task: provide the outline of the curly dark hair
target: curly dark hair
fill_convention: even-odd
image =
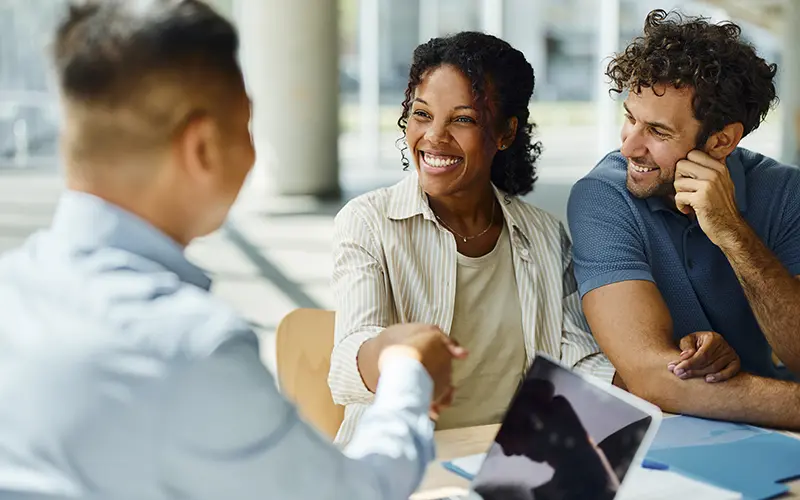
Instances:
[[[606,75],[611,79],[613,92],[620,93],[630,89],[638,93],[644,88],[652,88],[657,84],[667,84],[679,88],[688,87],[694,90],[693,105],[694,116],[702,125],[696,144],[704,144],[710,135],[723,129],[726,125],[739,122],[743,124],[745,136],[757,128],[777,101],[774,79],[778,68],[757,55],[755,48],[741,37],[741,28],[730,21],[712,25],[707,18],[686,16],[676,11],[659,10],[652,10],[646,17],[643,36],[637,37],[624,51],[614,57],[607,68]]]
[[[518,121],[516,136],[508,149],[497,152],[491,166],[491,180],[498,188],[511,195],[523,195],[532,191],[536,178],[535,163],[542,150],[541,142],[532,143],[532,136],[535,125],[529,121],[529,103],[532,96],[535,81],[533,69],[521,52],[499,38],[479,32],[461,32],[454,35],[433,39],[417,47],[414,52],[401,116],[397,123],[403,133],[402,141],[405,135],[415,90],[427,72],[443,65],[451,65],[457,68],[471,81],[473,95],[481,124],[489,130],[496,130],[514,116]],[[409,161],[405,154],[406,146],[401,148],[402,162],[406,170],[409,166]]]

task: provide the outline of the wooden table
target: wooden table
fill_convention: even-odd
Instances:
[[[466,480],[443,468],[440,462],[464,456],[487,451],[498,430],[499,425],[489,425],[476,427],[438,431],[435,434],[437,450],[437,461],[432,463],[428,468],[422,485],[410,500],[426,500],[438,498],[445,495],[453,495],[466,492],[469,484]],[[790,490],[789,494],[778,498],[785,499],[800,499],[800,479],[788,483]],[[786,434],[800,439],[800,434],[786,432]]]
[[[453,495],[466,492],[469,485],[468,481],[445,469],[440,462],[468,455],[486,452],[493,440],[500,426],[495,424],[475,427],[437,431],[435,433],[437,460],[429,465],[423,482],[416,494],[411,497],[412,500],[421,500],[434,499],[446,495]]]

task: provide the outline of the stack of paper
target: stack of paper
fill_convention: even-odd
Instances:
[[[715,487],[709,484],[697,481],[675,472],[640,468],[633,468],[626,479],[621,490],[614,500],[672,500],[680,498],[711,500],[742,500],[742,494]]]
[[[734,491],[741,492],[744,498],[750,500],[762,500],[776,497],[787,492],[788,488],[784,481],[800,477],[800,439],[775,432],[743,424],[716,421],[684,416],[665,418],[647,454],[648,459],[668,465],[671,471],[688,475],[694,478]]]
[[[629,472],[622,489],[616,497],[616,500],[672,500],[680,498],[711,500],[739,500],[743,498],[741,494],[695,480],[678,473],[665,470],[656,470],[634,467]],[[465,478],[471,480],[477,473],[485,457],[484,453],[461,457],[444,463],[444,467]]]
[[[454,459],[450,461],[443,462],[442,464],[445,468],[458,475],[466,479],[471,480],[476,476],[486,456],[485,452],[477,454],[470,455]]]

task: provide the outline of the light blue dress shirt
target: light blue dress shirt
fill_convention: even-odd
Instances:
[[[67,191],[61,199],[51,228],[30,238],[23,247],[0,258],[0,499],[282,499],[407,499],[420,482],[426,466],[433,457],[433,423],[427,418],[433,382],[418,361],[395,358],[384,367],[376,400],[344,454],[299,419],[295,408],[277,392],[273,377],[261,364],[256,336],[244,320],[208,292],[210,279],[186,259],[180,246],[140,218],[88,194]]]

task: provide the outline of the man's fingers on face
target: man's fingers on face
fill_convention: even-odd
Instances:
[[[685,192],[678,192],[675,196],[674,200],[677,208],[681,213],[688,215],[694,211],[693,207],[693,203],[695,203],[695,193]]]
[[[696,179],[703,178],[699,175],[703,167],[687,159],[684,159],[677,162],[675,171],[676,175],[676,179],[684,178],[685,179]]]
[[[687,160],[697,165],[719,172],[726,170],[726,165],[723,163],[715,159],[707,153],[701,150],[696,149],[691,151],[687,155]]]
[[[699,181],[715,181],[719,175],[719,171],[715,168],[689,160],[680,160],[676,166],[676,180],[683,179],[689,179]]]
[[[704,181],[687,178],[678,178],[674,183],[674,187],[677,192],[684,192],[691,193],[699,191],[704,187]]]

